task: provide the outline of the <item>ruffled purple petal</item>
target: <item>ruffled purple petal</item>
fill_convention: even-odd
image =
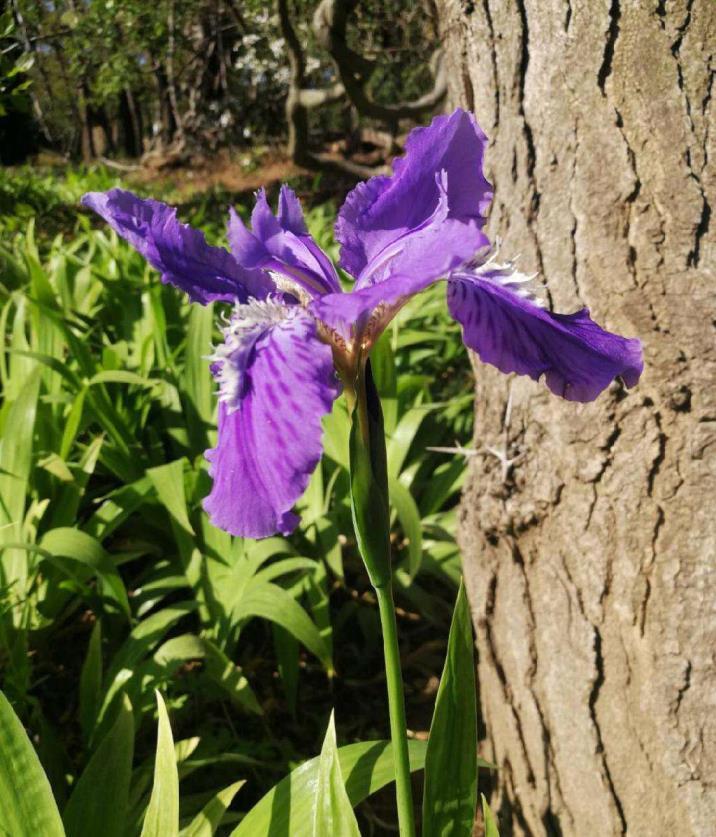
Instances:
[[[552,314],[498,281],[474,278],[452,278],[448,285],[448,304],[451,315],[463,326],[463,340],[468,347],[476,351],[482,361],[494,365],[502,372],[528,375],[535,380],[544,375],[547,386],[554,393],[568,400],[583,402],[593,401],[616,377],[621,377],[627,386],[635,386],[643,369],[641,342],[637,339],[628,339],[606,331],[592,321],[586,308],[570,315]]]
[[[243,302],[250,297],[263,298],[271,288],[268,278],[258,271],[244,270],[224,248],[208,246],[202,232],[176,220],[176,209],[157,201],[141,199],[130,192],[118,189],[113,189],[104,193],[97,192],[84,194],[81,203],[99,213],[120,236],[124,238],[160,272],[162,281],[173,284],[189,294],[192,300],[204,304],[216,300],[232,301],[237,299]]]
[[[256,202],[251,218],[250,232],[236,213],[231,210],[227,234],[232,252],[239,264],[248,269],[270,270],[281,275],[310,296],[314,296],[340,290],[340,283],[334,267],[330,260],[308,233],[297,197],[288,187],[283,186],[279,198],[279,212],[277,218],[272,212],[263,189],[257,191]]]
[[[278,220],[282,228],[293,233],[298,236],[308,236],[308,231],[305,222],[301,205],[294,191],[284,184],[281,187],[279,195],[278,214]]]
[[[448,217],[464,221],[472,221],[481,227],[492,196],[491,188],[482,171],[484,150],[488,142],[472,114],[458,109],[453,114],[436,117],[429,127],[414,129],[407,139],[405,156],[395,161],[393,177],[379,176],[358,185],[348,196],[340,211],[336,226],[336,236],[341,245],[340,265],[365,285],[373,282],[371,264],[380,259],[381,253],[401,238],[422,227],[434,212],[439,200],[439,184],[436,180],[442,171],[447,173]]]
[[[229,345],[213,368],[221,381],[222,393],[236,396],[219,402],[218,447],[206,452],[214,486],[203,504],[214,525],[237,536],[260,538],[280,532],[288,535],[295,527],[299,519],[290,510],[304,491],[321,455],[322,417],[330,411],[340,389],[334,372],[331,348],[317,339],[315,322],[296,307],[286,309],[283,318],[276,317],[277,304],[269,302],[265,303],[273,308],[263,322],[260,317],[242,331],[241,322],[227,340],[227,345],[237,334],[246,338],[235,346]],[[237,379],[234,387],[225,387],[229,374],[222,375],[222,365],[234,363]]]
[[[356,289],[349,293],[335,293],[316,298],[309,306],[311,313],[348,341],[357,338],[369,329],[371,340],[375,339],[402,305],[410,298],[463,264],[488,243],[487,238],[474,222],[465,223],[451,218],[428,226],[405,241],[404,249],[391,261],[389,277],[377,283]]]

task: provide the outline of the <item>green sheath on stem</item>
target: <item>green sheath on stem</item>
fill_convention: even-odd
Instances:
[[[360,369],[355,389],[355,399],[350,437],[350,475],[353,521],[360,552],[377,596],[383,639],[391,734],[396,784],[396,792],[400,837],[414,837],[415,831],[402,678],[391,576],[390,519],[386,449],[382,411],[379,396],[373,380],[369,361],[364,367]]]
[[[390,552],[390,520],[387,467],[383,419],[380,401],[373,379],[369,361],[363,373],[359,373],[356,390],[356,398],[350,435],[350,480],[353,521],[359,548],[372,585],[377,588],[386,586],[391,581]]]

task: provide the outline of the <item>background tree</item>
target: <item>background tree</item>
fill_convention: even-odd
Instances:
[[[462,544],[479,648],[479,681],[489,754],[499,766],[497,785],[504,832],[576,835],[711,834],[716,820],[715,601],[716,359],[714,287],[716,260],[711,214],[716,195],[713,99],[716,5],[709,1],[583,4],[529,0],[440,0],[440,14],[448,54],[451,101],[474,109],[491,140],[487,171],[496,193],[489,224],[504,237],[503,255],[522,254],[521,269],[538,271],[547,279],[555,308],[563,312],[586,304],[609,329],[642,337],[647,368],[639,388],[629,393],[617,385],[596,403],[579,407],[552,400],[541,386],[521,378],[508,381],[487,366],[477,365],[475,458],[463,508]]]
[[[341,163],[334,152],[330,159],[322,156],[327,145],[339,141],[345,157],[367,139],[383,148],[381,160],[393,149],[400,119],[422,119],[444,100],[446,85],[441,61],[415,61],[415,54],[435,43],[435,14],[430,0],[419,3],[342,0],[278,0],[274,3],[207,0],[189,3],[173,0],[78,3],[74,0],[44,4],[29,0],[11,0],[16,41],[26,58],[33,58],[33,111],[46,145],[68,155],[86,160],[115,154],[134,158],[155,150],[166,162],[219,147],[288,139],[289,157],[309,168]],[[365,174],[357,164],[351,173]]]
[[[27,50],[10,10],[6,10],[0,14],[0,164],[6,165],[23,159],[28,152],[36,147],[37,131],[32,118],[32,108],[37,102],[32,93],[32,81],[28,76],[28,72],[32,66],[34,59],[33,55]]]

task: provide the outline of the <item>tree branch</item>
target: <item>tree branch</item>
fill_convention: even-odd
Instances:
[[[376,64],[359,55],[347,45],[346,32],[348,15],[355,5],[355,0],[322,0],[314,14],[313,27],[317,38],[333,58],[348,97],[362,115],[391,122],[404,118],[418,117],[435,108],[445,97],[447,90],[447,77],[441,50],[437,49],[430,61],[434,69],[434,85],[432,90],[416,100],[397,103],[393,105],[383,105],[372,100],[365,91],[365,85]]]

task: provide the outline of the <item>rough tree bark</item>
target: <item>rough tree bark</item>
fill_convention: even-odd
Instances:
[[[716,2],[702,0],[440,0],[452,103],[474,108],[491,141],[486,170],[497,191],[488,227],[503,238],[503,256],[521,253],[521,269],[539,271],[548,280],[554,309],[567,312],[585,303],[606,328],[643,339],[647,367],[640,386],[628,393],[617,383],[594,404],[578,406],[561,401],[530,380],[507,378],[477,363],[475,455],[463,504],[462,545],[477,634],[481,704],[486,726],[486,750],[499,767],[496,800],[506,835],[712,835],[716,826],[716,337],[716,250],[711,213],[716,203],[715,139],[713,89],[716,49]]]

